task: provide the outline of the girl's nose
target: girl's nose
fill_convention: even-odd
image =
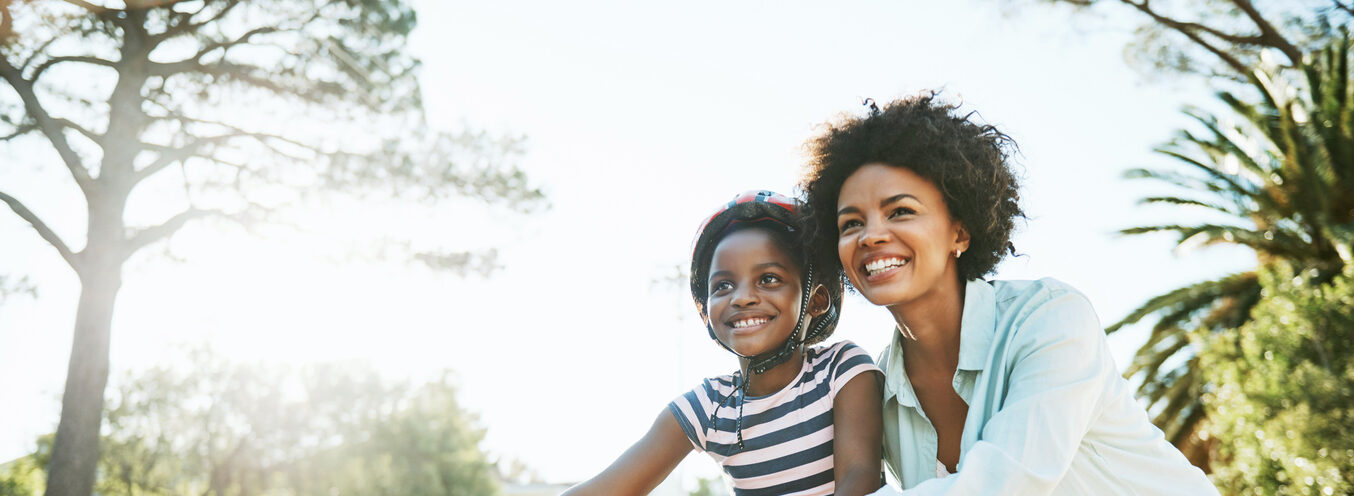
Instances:
[[[756,304],[759,300],[754,289],[738,289],[733,296],[732,303],[735,307],[742,308]]]

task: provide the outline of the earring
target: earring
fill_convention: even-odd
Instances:
[[[962,251],[961,249],[956,249],[955,252],[955,258],[957,259],[961,257]]]

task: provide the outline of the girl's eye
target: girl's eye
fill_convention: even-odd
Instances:
[[[843,222],[839,227],[839,232],[845,233],[849,230],[863,225],[863,223],[858,220],[853,219]]]
[[[728,281],[719,281],[711,286],[711,294],[718,294],[732,289],[732,284]]]
[[[889,217],[892,218],[897,217],[903,215],[912,215],[916,213],[914,209],[906,207],[898,207],[889,212]]]
[[[765,286],[769,286],[774,285],[781,282],[781,278],[774,274],[765,274],[761,276],[760,283]]]

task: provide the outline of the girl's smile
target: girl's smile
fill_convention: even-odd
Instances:
[[[710,288],[708,317],[718,339],[741,355],[750,356],[767,352],[783,344],[794,331],[801,292],[800,276],[795,268],[799,266],[779,245],[770,233],[760,228],[749,228],[730,233],[719,242],[711,257],[709,288]]]
[[[728,322],[727,325],[732,328],[733,334],[744,334],[758,331],[770,322],[776,318],[773,316],[735,316],[735,320]]]

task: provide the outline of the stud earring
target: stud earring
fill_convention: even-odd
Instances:
[[[956,249],[955,252],[955,258],[957,259],[961,257],[962,251],[961,249]]]

